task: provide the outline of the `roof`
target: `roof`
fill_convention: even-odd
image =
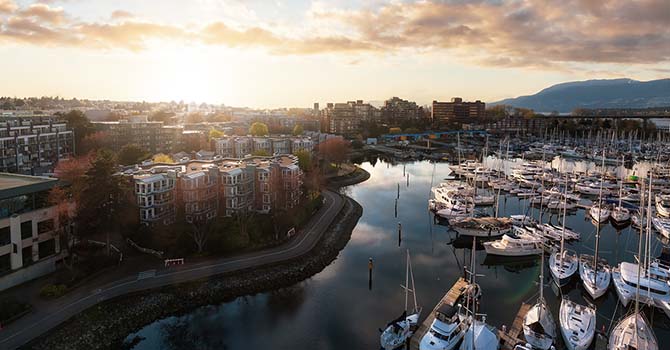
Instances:
[[[0,199],[6,199],[28,194],[51,189],[58,181],[58,179],[45,177],[24,175],[7,173],[0,173]]]

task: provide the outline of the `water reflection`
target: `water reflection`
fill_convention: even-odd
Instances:
[[[394,165],[381,160],[361,164],[371,175],[370,181],[344,190],[364,207],[363,215],[352,234],[351,241],[330,266],[308,280],[278,291],[240,298],[220,305],[201,308],[181,317],[170,317],[147,326],[135,334],[145,338],[134,349],[206,349],[210,348],[227,349],[369,349],[378,348],[378,328],[397,316],[398,309],[404,305],[404,295],[399,286],[404,280],[406,247],[411,250],[418,301],[425,311],[424,317],[463,272],[463,262],[469,262],[473,242],[455,234],[433,220],[427,209],[431,184],[438,184],[449,172],[448,165],[419,162]],[[535,300],[538,290],[539,258],[517,259],[499,259],[486,256],[485,250],[475,250],[478,272],[486,276],[477,279],[484,291],[480,309],[488,314],[488,321],[495,326],[510,325],[521,302]],[[633,261],[633,254],[637,249],[638,233],[629,227],[618,230],[609,225],[601,226],[601,255],[613,265],[621,261]],[[567,242],[568,248],[580,253],[593,253],[595,227],[582,209],[568,213],[567,225],[582,234],[582,242]],[[565,288],[552,291],[546,271],[547,281],[545,295],[553,314],[557,316],[561,298],[565,296],[584,304],[589,300],[577,277]],[[617,302],[616,292],[611,288],[605,296],[594,302],[598,309],[598,328],[609,327],[612,317],[616,319],[626,311]],[[537,217],[539,213],[525,201],[510,196],[500,200],[500,214],[505,215],[527,212]],[[670,347],[670,334],[667,317],[657,310],[649,313],[662,349]],[[374,260],[373,284],[370,290],[367,262],[371,256]],[[544,213],[544,219],[560,225],[560,215]],[[653,251],[657,255],[664,243],[655,235]],[[402,222],[402,239],[398,247],[398,222]],[[395,199],[398,198],[397,219],[395,213]],[[407,175],[412,180],[406,185]]]

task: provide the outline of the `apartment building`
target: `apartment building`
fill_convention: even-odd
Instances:
[[[284,136],[262,137],[240,136],[228,136],[212,140],[214,150],[216,154],[223,157],[238,158],[244,158],[256,152],[262,152],[269,155],[292,154],[300,150],[304,150],[313,151],[315,145],[309,137],[298,137]]]
[[[5,173],[0,173],[0,291],[4,290],[52,272],[56,270],[56,262],[66,254],[65,250],[61,249],[59,235],[57,229],[59,225],[56,209],[48,204],[46,200],[48,191],[57,183],[58,179]]]
[[[415,102],[402,99],[398,97],[393,97],[385,101],[384,105],[381,109],[382,118],[383,122],[396,123],[406,120],[418,120],[423,118],[423,108],[417,105]]]
[[[210,161],[190,161],[180,164],[168,166],[164,165],[148,166],[137,171],[133,176],[138,204],[140,208],[140,219],[143,224],[152,225],[157,223],[168,224],[176,220],[177,214],[182,213],[187,221],[207,221],[219,215],[230,216],[240,212],[254,211],[267,214],[275,208],[289,209],[298,205],[302,194],[303,174],[298,165],[297,157],[290,155],[271,157],[250,157],[242,159],[226,158]]]
[[[324,132],[346,135],[352,135],[360,132],[361,121],[373,121],[381,118],[381,111],[373,106],[360,100],[356,101],[349,101],[346,103],[328,103],[326,108],[322,112],[322,117],[321,126]]]
[[[65,123],[50,120],[46,121],[34,120],[30,118],[14,118],[0,122],[0,172],[8,172],[33,175],[48,173],[52,172],[57,162],[61,159],[70,157],[74,151],[74,131],[68,130]]]
[[[455,97],[449,102],[443,102],[433,101],[432,106],[432,113],[431,117],[433,122],[438,123],[477,123],[480,118],[484,116],[485,112],[485,103],[478,100],[474,102],[464,102],[460,97]]]
[[[92,123],[98,130],[106,133],[112,147],[119,149],[127,144],[137,144],[143,149],[153,154],[160,153],[170,153],[184,150],[191,151],[196,151],[208,147],[207,138],[205,131],[195,130],[186,130],[180,126],[164,126],[162,122],[152,122],[148,121],[144,118],[137,117],[129,120],[125,120],[106,122],[94,122]]]

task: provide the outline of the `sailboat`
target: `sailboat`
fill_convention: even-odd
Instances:
[[[576,303],[566,298],[562,300],[559,315],[559,319],[561,331],[566,347],[570,350],[586,350],[592,342],[595,334],[596,316],[596,312],[593,307],[585,306]]]
[[[403,347],[416,330],[421,311],[417,303],[415,291],[415,286],[409,250],[407,250],[406,276],[405,283],[402,287],[405,291],[405,309],[402,315],[396,319],[388,323],[386,329],[382,331],[380,338],[381,348],[385,350],[391,350]],[[408,296],[411,291],[414,303],[414,309],[408,317]],[[411,288],[408,286],[411,281]]]
[[[599,250],[600,230],[600,225],[596,225],[595,246],[595,253],[593,256],[585,254],[580,255],[579,268],[579,273],[585,288],[588,293],[592,298],[596,299],[605,294],[609,286],[611,278],[610,267],[604,259],[599,259],[598,254]],[[599,193],[599,202],[598,206],[600,207],[602,202],[602,192]],[[604,167],[604,160],[603,162],[603,169]]]
[[[605,173],[605,165],[604,161],[605,155],[604,149],[603,151],[602,173],[598,192],[599,196],[599,201],[597,206],[592,206],[589,211],[590,215],[595,222],[595,223],[600,224],[605,223],[609,219],[610,215],[610,211],[607,207],[602,204],[603,185]]]
[[[578,258],[575,253],[570,252],[565,249],[565,222],[568,209],[564,208],[562,227],[560,251],[551,254],[549,260],[550,273],[558,286],[561,287],[568,283],[571,277],[574,275],[578,268]],[[567,191],[567,175],[566,177],[565,191]],[[568,199],[564,196],[565,200]]]
[[[534,348],[544,350],[550,349],[557,335],[556,329],[556,325],[549,309],[543,296],[544,284],[544,254],[542,254],[541,262],[539,296],[537,303],[529,309],[524,318],[523,326],[523,330],[526,341]]]
[[[631,218],[629,209],[622,207],[623,191],[623,184],[625,177],[622,177],[620,185],[618,206],[613,209],[611,213],[611,218],[615,224],[620,225],[627,223]],[[625,158],[626,157],[622,156],[622,169],[624,165]],[[599,196],[602,197],[602,192]]]
[[[463,338],[460,348],[460,350],[497,350],[499,346],[499,340],[496,329],[486,323],[486,314],[477,314],[477,302],[473,300],[466,309],[466,312],[470,314],[470,324]],[[473,242],[471,263],[470,280],[470,285],[476,285],[475,256],[476,238],[473,238]]]
[[[658,342],[644,315],[640,310],[639,305],[640,289],[642,270],[641,260],[637,265],[637,272],[635,288],[635,305],[634,312],[620,320],[611,331],[608,346],[609,350],[626,350],[630,349],[649,350],[658,350]],[[638,245],[638,256],[642,256],[643,227],[640,227],[640,237]],[[617,293],[620,295],[618,284],[614,283],[617,288]]]

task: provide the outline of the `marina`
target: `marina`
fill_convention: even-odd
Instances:
[[[379,159],[363,162],[362,167],[371,174],[371,181],[349,188],[348,193],[366,208],[350,242],[333,264],[309,280],[290,288],[238,299],[229,303],[197,310],[188,315],[158,321],[134,334],[147,338],[134,347],[139,350],[170,341],[169,331],[183,322],[200,322],[204,330],[184,330],[198,334],[209,328],[208,315],[215,314],[228,335],[225,342],[232,348],[239,348],[248,333],[235,324],[239,318],[262,323],[268,313],[275,319],[283,320],[300,329],[299,343],[318,349],[321,338],[345,348],[379,348],[379,329],[387,320],[397,318],[402,299],[397,287],[400,274],[405,268],[405,249],[411,249],[418,303],[423,310],[415,333],[410,340],[410,348],[418,350],[422,337],[428,330],[440,306],[455,303],[465,283],[464,268],[475,254],[478,275],[477,282],[484,296],[478,304],[478,312],[487,313],[486,322],[497,329],[501,349],[513,349],[515,345],[527,343],[523,331],[524,318],[538,294],[540,255],[510,257],[488,255],[484,245],[504,236],[478,238],[474,251],[472,237],[452,229],[449,224],[470,217],[511,218],[512,229],[502,234],[524,237],[520,230],[544,239],[546,256],[560,247],[561,237],[565,236],[564,246],[576,256],[593,255],[598,227],[601,239],[598,257],[613,266],[620,262],[636,262],[639,229],[629,223],[619,225],[609,220],[599,225],[592,222],[590,210],[597,201],[600,186],[610,189],[610,195],[604,197],[601,203],[616,206],[622,185],[617,181],[624,176],[623,195],[633,197],[631,174],[643,179],[649,166],[642,163],[629,166],[625,172],[620,165],[605,165],[604,182],[600,164],[569,159],[548,159],[545,165],[521,159],[502,159],[488,155],[480,164],[469,163],[471,175],[478,167],[491,170],[471,177],[455,174],[452,168],[458,164],[432,163],[427,161],[398,163]],[[581,305],[593,304],[596,308],[596,334],[589,349],[606,348],[607,337],[601,337],[600,333],[608,334],[630,309],[622,305],[613,285],[594,301],[582,284],[580,274],[575,272],[560,289],[553,281],[546,266],[544,285],[544,297],[558,327],[562,299],[567,298]],[[479,205],[461,201],[460,218],[443,218],[427,208],[433,189],[443,184],[444,189],[454,185],[460,192],[493,197],[493,204]],[[361,329],[352,333],[318,318],[318,310],[328,310],[335,318],[349,317],[350,312],[340,307],[354,299]],[[640,306],[661,345],[670,341],[670,322],[659,307]],[[668,242],[661,234],[654,232],[643,239],[645,261],[655,262]],[[256,330],[254,338],[268,338],[282,347],[290,343],[280,335],[283,323]],[[506,176],[518,169],[535,169],[532,178],[512,180]],[[575,185],[587,181],[594,183],[596,194],[578,193]],[[366,263],[370,256],[376,261],[374,275],[369,289]],[[623,206],[629,207],[633,217],[642,203],[624,200]],[[556,349],[566,349],[559,330],[555,345]],[[570,208],[560,205],[563,197],[576,204]],[[520,189],[535,193],[531,196],[516,196]],[[199,339],[197,344],[209,344],[211,340]],[[402,238],[398,234],[398,223],[402,223]],[[496,226],[504,221],[488,220]],[[351,295],[346,300],[336,295]],[[250,346],[261,345],[253,339]],[[461,198],[448,196],[457,203]],[[657,185],[662,183],[657,177],[653,182]],[[361,276],[361,263],[366,272]],[[499,185],[498,190],[487,182]]]

